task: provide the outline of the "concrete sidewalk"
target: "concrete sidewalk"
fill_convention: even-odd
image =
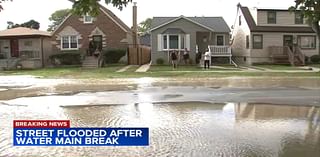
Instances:
[[[145,64],[141,66],[134,72],[147,72],[149,69],[151,65],[152,64]]]
[[[133,66],[134,65],[129,65],[127,66],[126,66],[115,72],[124,72]]]

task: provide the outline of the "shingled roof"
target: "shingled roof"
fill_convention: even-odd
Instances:
[[[257,26],[248,8],[249,7],[243,7],[241,6],[240,8],[247,23],[251,32],[277,32],[294,33],[298,32],[301,33],[314,33],[314,32],[311,27],[300,26]]]
[[[37,30],[38,29],[34,29],[23,27],[18,27],[16,28],[9,29],[1,31],[0,32],[0,37],[6,37],[23,36],[45,36],[49,37],[52,35],[49,32]]]
[[[153,17],[153,18],[151,26],[151,31],[159,28],[180,19],[185,19],[190,21],[198,25],[215,32],[230,32],[230,29],[225,21],[222,17],[187,17],[182,16],[178,17]]]

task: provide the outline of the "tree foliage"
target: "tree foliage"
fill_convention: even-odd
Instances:
[[[74,13],[80,15],[86,14],[87,13],[94,16],[98,14],[99,8],[99,4],[100,0],[68,0],[72,2],[73,2],[72,11]],[[132,0],[105,0],[105,3],[108,4],[113,4],[113,6],[119,8],[117,9],[121,10],[125,7],[126,7],[128,3],[132,2]]]
[[[308,23],[316,33],[318,37],[318,40],[320,40],[320,0],[295,0],[295,6],[292,6],[288,9],[292,11],[297,11],[297,10],[301,11],[302,15],[306,18]],[[320,48],[319,49],[319,55],[320,53]],[[320,45],[318,46],[320,47]]]
[[[0,0],[0,13],[2,9],[3,11],[2,2],[7,1],[13,1],[11,0]]]
[[[91,15],[96,15],[98,14],[99,6],[99,2],[102,0],[68,0],[74,3],[73,4],[72,10],[74,14],[75,13],[79,15],[82,15],[88,13]],[[125,7],[127,6],[127,4],[132,2],[132,0],[104,0],[106,4],[111,4],[121,10]],[[0,11],[3,10],[1,3],[5,1],[13,1],[11,0],[0,0]]]
[[[51,22],[51,23],[48,27],[47,31],[52,31],[56,29],[69,14],[71,10],[72,9],[60,9],[62,10],[58,10],[51,14],[51,17],[50,15],[49,19]]]
[[[20,27],[24,27],[28,28],[39,29],[40,27],[40,23],[32,19],[32,20],[25,22],[21,24],[15,24],[11,21],[9,21],[7,22],[8,26],[7,27],[8,29]]]
[[[149,32],[151,28],[152,18],[147,18],[147,19],[139,23],[138,30],[138,31],[140,34],[144,34]]]

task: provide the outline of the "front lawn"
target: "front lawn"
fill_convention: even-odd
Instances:
[[[254,67],[267,69],[274,70],[304,70],[296,66],[286,65],[255,65]]]
[[[115,72],[127,65],[109,65],[106,67],[102,68],[84,69],[80,67],[68,68],[47,68],[32,70],[18,70],[4,71],[0,72],[0,75],[31,75],[40,76],[46,78],[57,78],[86,79],[90,78],[91,79],[118,78],[129,78],[152,77],[175,78],[202,78],[225,77],[288,77],[320,77],[320,72],[291,72],[289,73],[281,71],[277,72],[253,71],[230,70],[216,69],[205,70],[200,67],[192,66],[181,66],[174,70],[173,71],[172,66],[152,66],[148,72],[143,73],[139,73],[135,72],[138,66],[134,66],[123,72]]]

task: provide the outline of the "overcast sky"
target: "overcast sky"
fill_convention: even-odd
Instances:
[[[294,5],[294,0],[132,0],[138,3],[138,23],[149,17],[160,16],[178,16],[182,15],[187,16],[221,16],[225,19],[229,26],[233,25],[236,14],[236,5],[240,2],[243,6],[265,8],[287,9],[289,6]],[[71,8],[72,4],[67,0],[13,0],[11,3],[10,1],[2,3],[4,10],[0,12],[0,30],[6,29],[7,25],[7,21],[11,21],[15,23],[22,23],[33,19],[40,22],[40,29],[45,31],[50,23],[48,19],[53,12],[60,9]],[[132,22],[132,4],[120,11],[110,5],[106,6],[111,10],[131,28]]]

